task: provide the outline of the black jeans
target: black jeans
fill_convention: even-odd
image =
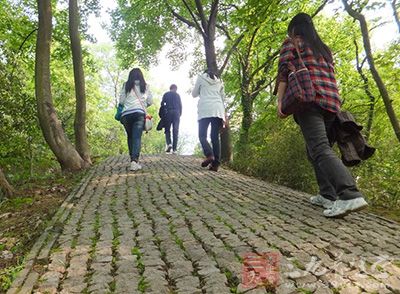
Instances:
[[[342,200],[349,200],[363,196],[357,188],[354,180],[351,174],[332,149],[328,139],[328,135],[335,119],[335,114],[326,111],[316,105],[308,108],[301,112],[295,114],[295,119],[300,126],[306,145],[308,157],[313,166],[318,184],[320,189],[319,193],[327,199],[334,200],[338,198]]]
[[[141,112],[137,112],[130,114],[121,117],[121,123],[123,124],[127,134],[127,139],[129,151],[129,156],[130,154],[131,161],[135,161],[138,162],[140,154],[141,144],[141,138],[144,126],[144,119],[145,115]]]
[[[178,111],[174,110],[169,110],[166,116],[165,133],[166,143],[167,145],[171,145],[171,133],[170,129],[172,124],[173,132],[173,141],[172,145],[173,151],[177,150],[178,139],[179,131],[180,118],[180,114]]]
[[[214,160],[212,164],[215,165],[219,165],[220,161],[220,142],[219,133],[223,123],[223,119],[216,117],[212,117],[208,118],[204,118],[199,120],[199,138],[205,157],[214,156]],[[210,124],[211,124],[211,136],[212,150],[207,140],[207,131]]]

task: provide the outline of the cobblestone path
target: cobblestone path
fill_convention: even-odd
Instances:
[[[128,171],[127,156],[113,157],[92,170],[76,191],[71,194],[55,216],[47,229],[35,244],[26,261],[26,266],[18,276],[8,293],[253,293],[400,293],[400,225],[364,212],[350,215],[342,220],[325,219],[322,215],[322,209],[310,205],[307,200],[309,195],[222,169],[217,174],[201,168],[199,159],[185,156],[144,156],[144,169],[135,173]],[[270,285],[252,289],[243,284],[245,277],[242,273],[246,253],[266,253],[272,256],[280,255],[279,286],[274,288]],[[266,266],[264,273],[271,278],[274,272]]]

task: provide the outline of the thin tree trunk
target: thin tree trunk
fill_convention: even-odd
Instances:
[[[375,103],[376,99],[374,95],[372,93],[370,89],[369,84],[368,77],[364,74],[363,70],[363,66],[365,61],[365,58],[360,64],[358,45],[356,40],[354,40],[354,42],[356,50],[356,59],[357,65],[356,63],[357,70],[360,76],[363,81],[363,88],[370,101],[369,109],[368,114],[368,118],[366,132],[366,139],[369,140],[371,132],[374,117],[375,107]]]
[[[225,128],[222,128],[220,135],[221,137],[221,162],[223,162],[228,163],[232,161],[232,154],[233,156],[232,147],[231,132],[229,123],[229,119],[230,118],[226,117]]]
[[[243,116],[242,117],[241,128],[239,136],[239,146],[245,150],[247,146],[249,137],[249,131],[251,126],[253,122],[253,100],[251,96],[245,91],[248,90],[248,86],[247,85],[243,85],[243,87],[247,90],[243,90],[242,91],[241,98],[242,112]]]
[[[399,34],[400,32],[400,21],[399,12],[397,11],[398,5],[396,0],[394,0],[391,2],[392,10],[393,8],[393,13],[395,20],[396,23],[398,28]]]
[[[84,161],[66,136],[61,123],[57,116],[53,103],[51,91],[50,72],[50,54],[52,30],[52,13],[51,0],[37,0],[39,18],[36,48],[35,69],[35,90],[39,123],[46,141],[55,155],[63,170],[76,171],[86,167],[86,165]]]
[[[12,197],[14,193],[14,189],[13,188],[9,183],[6,178],[0,166],[0,188],[5,194],[7,198],[8,198]]]
[[[369,88],[368,79],[365,75],[362,70],[362,68],[358,68],[360,69],[357,69],[360,75],[363,80],[363,86],[364,90],[370,101],[368,113],[368,118],[365,136],[367,140],[369,140],[371,132],[374,117],[375,107],[375,97],[372,93]]]
[[[346,0],[342,0],[346,10],[350,16],[359,21],[365,50],[371,73],[378,88],[383,100],[385,105],[386,111],[390,120],[392,127],[397,138],[400,142],[400,126],[395,112],[393,108],[392,101],[387,90],[385,85],[382,80],[375,66],[374,57],[373,59],[372,53],[369,36],[367,24],[364,15],[352,9]]]
[[[86,129],[86,104],[85,85],[85,81],[82,58],[81,39],[80,41],[79,26],[80,18],[77,0],[69,0],[69,31],[73,63],[75,86],[76,102],[76,109],[74,125],[75,135],[75,141],[76,149],[84,161],[85,160],[89,165],[91,164],[90,153]]]
[[[226,117],[225,128],[222,129],[220,134],[221,140],[221,162],[229,163],[232,159],[232,149],[231,132],[228,119],[230,118]],[[208,69],[215,73],[219,73],[218,65],[217,64],[215,48],[214,43],[214,36],[209,34],[207,31],[206,35],[210,36],[208,39],[204,38],[204,45],[205,49],[206,61]]]
[[[205,34],[203,34],[206,61],[208,69],[218,74],[222,74],[218,68],[217,59],[214,41],[215,40],[215,36],[216,16],[218,12],[218,1],[215,1],[216,5],[213,16],[210,16],[209,22],[203,27]],[[221,161],[228,163],[232,160],[232,149],[231,132],[228,119],[230,118],[226,117],[225,128],[222,129],[220,134],[221,140]]]

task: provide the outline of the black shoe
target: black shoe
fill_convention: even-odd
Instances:
[[[213,162],[214,158],[213,156],[208,156],[201,164],[202,167],[206,167]]]
[[[210,171],[214,171],[217,172],[219,167],[219,164],[212,163],[209,168]]]

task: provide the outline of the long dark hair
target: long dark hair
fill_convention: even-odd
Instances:
[[[212,71],[213,70],[206,69],[204,72],[205,74],[206,72],[211,79],[215,79],[215,78],[219,79],[219,78],[218,74]]]
[[[301,36],[305,43],[310,47],[317,58],[323,56],[326,61],[331,63],[333,60],[330,48],[322,41],[317,32],[314,26],[312,19],[308,14],[304,13],[300,13],[293,17],[288,26],[288,35],[292,37]]]
[[[125,92],[128,93],[134,88],[135,84],[135,80],[138,80],[140,85],[140,91],[141,93],[145,93],[146,89],[146,83],[142,73],[140,69],[138,68],[133,68],[130,72],[128,78],[128,79],[125,84]]]

